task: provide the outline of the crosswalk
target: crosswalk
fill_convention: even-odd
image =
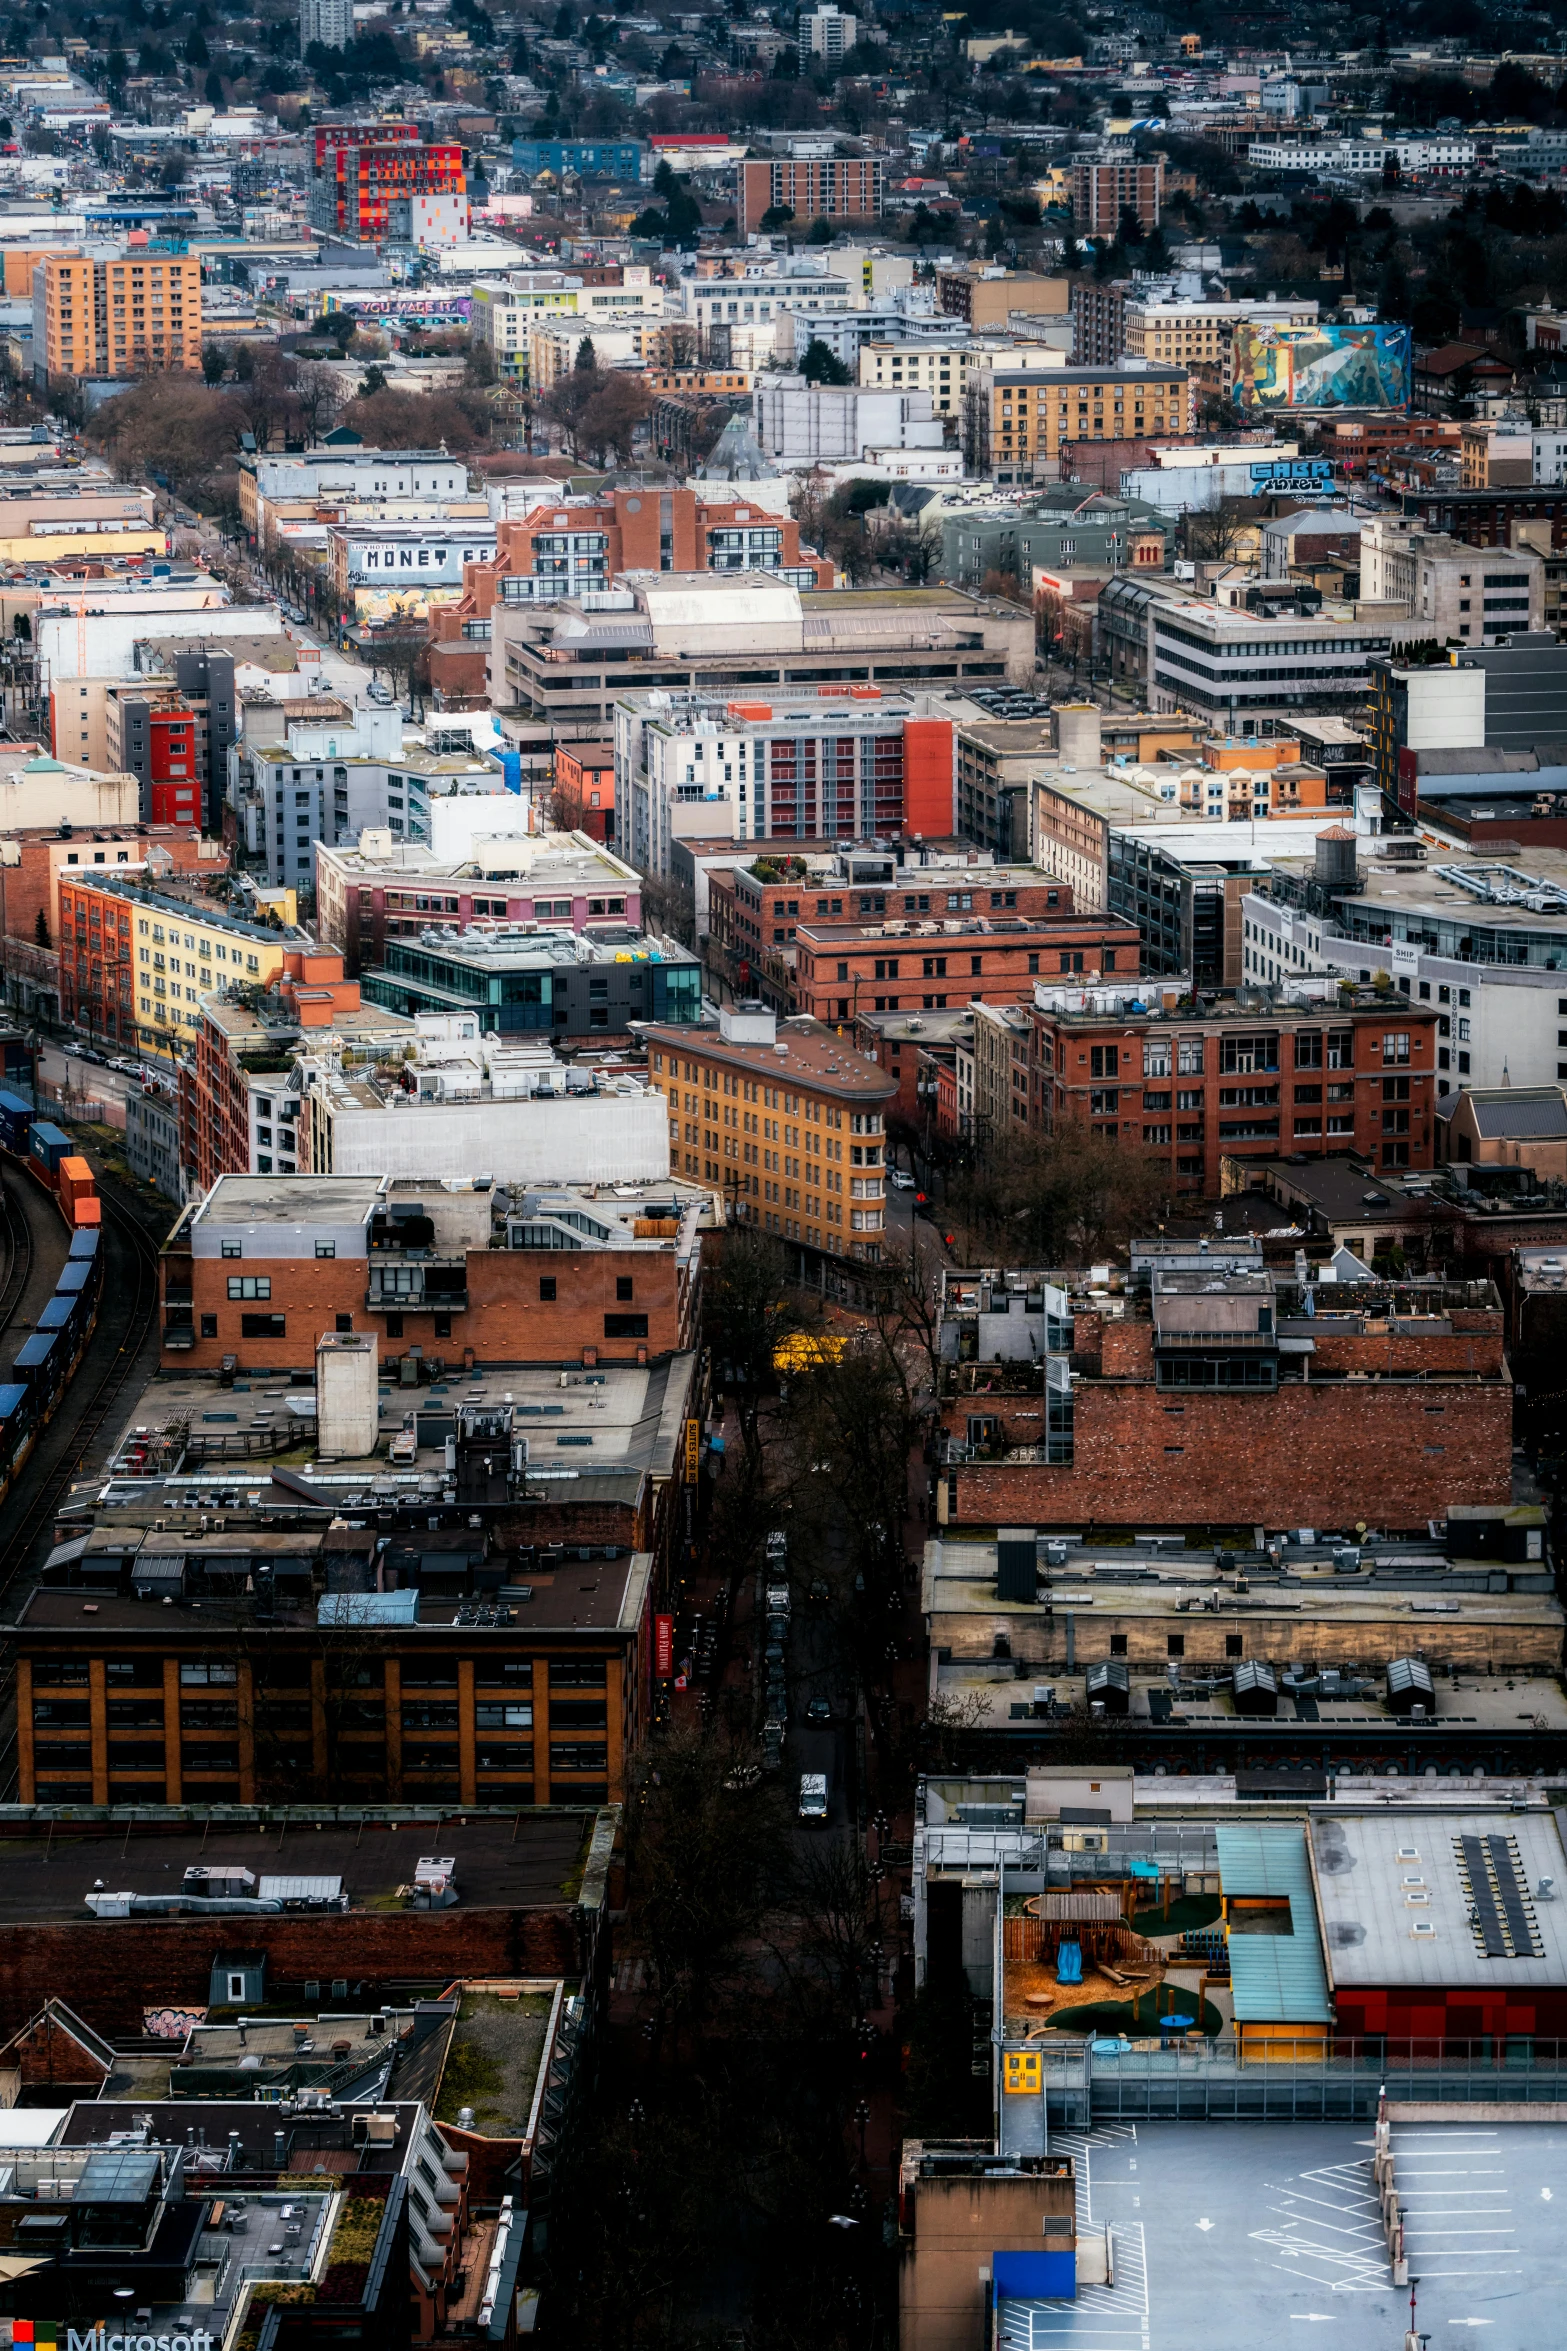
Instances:
[[[1369,2159],[1322,2166],[1266,2183],[1266,2224],[1250,2232],[1251,2241],[1264,2249],[1272,2265],[1308,2282],[1338,2292],[1385,2291],[1391,2272]]]
[[[1410,2267],[1423,2281],[1521,2277],[1525,2266],[1515,2224],[1503,2141],[1497,2131],[1479,2126],[1421,2125],[1395,2127],[1392,2143]]]

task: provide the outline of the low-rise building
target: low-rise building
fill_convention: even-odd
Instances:
[[[625,1039],[633,1023],[694,1021],[700,1016],[700,965],[694,955],[671,940],[650,938],[609,924],[594,935],[562,935],[539,925],[496,921],[462,928],[432,924],[415,939],[388,939],[382,961],[361,971],[365,999],[408,1014],[472,1014],[502,1038],[527,1036],[577,1044]]]
[[[1375,517],[1361,526],[1360,584],[1362,596],[1368,603],[1400,605],[1440,643],[1495,645],[1516,631],[1540,629],[1544,614],[1545,559],[1531,547],[1520,545],[1490,555],[1447,535],[1426,532],[1405,518]]]
[[[967,469],[1003,486],[1056,480],[1062,445],[1077,441],[1136,440],[1190,432],[1194,424],[1194,389],[1187,370],[1144,361],[1099,367],[1059,367],[1041,370],[998,360],[971,372],[964,396],[963,449]]]
[[[1040,890],[1048,911],[1030,917],[1014,912],[920,917],[870,924],[800,921],[797,932],[794,996],[799,1009],[825,1021],[853,1021],[861,1011],[942,1010],[980,1000],[991,1004],[1031,1002],[1037,983],[1079,978],[1090,987],[1109,975],[1136,974],[1141,944],[1135,923],[1112,913],[1080,915],[1071,911],[1066,884]],[[994,893],[1004,901],[1018,892],[1003,887]],[[1053,894],[1061,901],[1058,909],[1048,906]]]
[[[180,1206],[185,1198],[184,1161],[181,1144],[181,1121],[177,1102],[162,1088],[143,1084],[127,1088],[125,1100],[126,1119],[125,1132],[126,1160],[132,1174]]]
[[[185,894],[85,869],[59,877],[61,1016],[104,1039],[162,1056],[189,1051],[201,1024],[201,999],[226,982],[261,987],[281,973],[289,949],[308,945],[301,933],[241,919],[211,897],[194,889]]]
[[[1098,620],[1101,642],[1115,677],[1146,696],[1154,711],[1193,710],[1231,734],[1246,731],[1265,715],[1287,720],[1294,710],[1349,711],[1367,701],[1373,661],[1391,650],[1391,625],[1332,613],[1280,616],[1228,606],[1169,582],[1127,576],[1112,580],[1099,592]]]

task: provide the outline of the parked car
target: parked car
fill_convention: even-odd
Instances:
[[[888,1179],[893,1189],[900,1191],[912,1191],[916,1188],[913,1176],[896,1168],[888,1170]]]

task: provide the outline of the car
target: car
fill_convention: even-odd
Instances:
[[[87,1050],[85,1046],[73,1040],[65,1043],[62,1049],[65,1055],[74,1058],[86,1058]]]
[[[805,1773],[800,1778],[798,1805],[798,1817],[803,1822],[815,1825],[826,1825],[829,1816],[828,1787],[826,1775],[818,1773]]]
[[[914,1178],[902,1170],[890,1169],[888,1173],[888,1179],[893,1189],[900,1191],[911,1191],[916,1189]]]
[[[134,1078],[139,1074],[137,1064],[121,1057],[110,1057],[106,1066],[117,1073]]]
[[[830,1724],[833,1719],[831,1703],[825,1696],[818,1695],[812,1697],[807,1706],[805,1716],[807,1724],[817,1725]]]

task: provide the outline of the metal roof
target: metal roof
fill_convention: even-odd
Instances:
[[[1331,2021],[1332,2013],[1303,1826],[1297,1823],[1263,1823],[1218,1826],[1216,1832],[1221,1886],[1225,1896],[1283,1896],[1290,1903],[1290,1934],[1229,1934],[1233,2012],[1237,2023]]]
[[[1508,1137],[1567,1138],[1567,1100],[1558,1089],[1533,1093],[1471,1097],[1478,1132],[1482,1138]]]
[[[1563,1883],[1564,1847],[1552,1812],[1436,1813],[1398,1817],[1340,1814],[1314,1821],[1311,1830],[1324,1927],[1338,1986],[1450,1986],[1555,1987],[1567,1983],[1567,1904],[1554,1896]],[[1522,1914],[1529,1932],[1498,1934],[1491,1930]],[[1554,1881],[1550,1895],[1539,1892],[1546,1880]]]

